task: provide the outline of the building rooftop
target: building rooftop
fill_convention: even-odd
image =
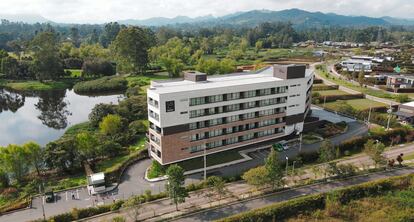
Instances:
[[[271,81],[282,81],[283,79],[272,76],[274,75],[273,66],[270,66],[255,72],[234,73],[234,74],[208,76],[206,81],[200,81],[196,82],[188,80],[181,79],[171,80],[152,81],[149,89],[159,94],[189,91],[208,89],[215,88],[230,87],[238,85],[246,85],[250,84],[263,83]],[[312,70],[306,69],[305,77],[309,75],[314,71]]]
[[[96,173],[91,175],[90,178],[92,183],[99,181],[104,181],[105,179],[104,173],[102,172],[98,173]]]
[[[410,102],[402,104],[400,104],[404,106],[413,107],[414,109],[414,101]]]

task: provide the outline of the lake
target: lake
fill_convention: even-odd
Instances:
[[[9,144],[22,144],[32,140],[40,145],[44,145],[51,141],[58,139],[64,133],[66,129],[75,124],[87,121],[89,114],[94,106],[99,103],[116,104],[124,96],[120,94],[112,95],[90,96],[78,95],[72,90],[47,91],[43,92],[15,92],[0,88],[0,146],[6,146]]]

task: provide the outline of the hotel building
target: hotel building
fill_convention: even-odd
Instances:
[[[300,133],[303,129],[304,119],[310,109],[313,78],[313,71],[308,69],[303,65],[274,65],[253,73],[242,73],[212,76],[197,72],[186,72],[183,79],[178,80],[152,81],[150,87],[147,91],[148,100],[149,140],[149,155],[163,165],[177,162],[205,155],[204,150],[209,154],[241,147]]]

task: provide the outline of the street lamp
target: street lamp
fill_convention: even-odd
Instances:
[[[285,157],[286,161],[286,176],[288,176],[288,158],[289,160],[288,156]]]

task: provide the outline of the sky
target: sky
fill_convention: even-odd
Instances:
[[[344,15],[361,15],[375,17],[390,16],[404,18],[414,18],[414,0],[302,0],[0,0],[1,14],[33,14],[40,15],[55,22],[68,23],[102,23],[112,21],[127,19],[144,19],[154,17],[166,17],[170,18],[180,15],[192,17],[203,16],[207,15],[220,16],[240,11],[247,11],[255,9],[280,10],[294,8],[298,8],[309,11],[331,12]]]

